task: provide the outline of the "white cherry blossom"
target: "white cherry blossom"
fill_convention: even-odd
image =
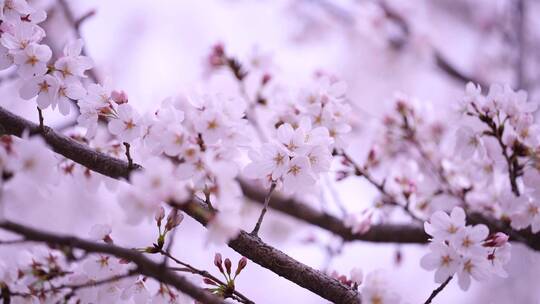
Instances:
[[[28,100],[38,96],[36,100],[38,105],[41,109],[45,109],[52,105],[52,106],[56,105],[57,96],[60,85],[57,79],[50,75],[45,75],[43,76],[39,76],[28,80],[20,89],[20,94],[22,98]]]
[[[131,142],[141,136],[142,128],[140,122],[140,116],[131,105],[127,104],[121,104],[116,108],[117,117],[110,120],[108,124],[108,128],[110,132],[118,137],[120,141],[127,142]]]
[[[450,239],[456,236],[458,232],[459,232],[465,228],[465,213],[462,208],[456,207],[451,212],[450,216],[446,213],[442,211],[438,211],[432,214],[430,221],[425,223],[424,227],[427,233],[432,236],[436,239]]]
[[[435,282],[441,284],[447,279],[455,274],[462,263],[462,259],[455,249],[443,243],[436,242],[429,245],[430,252],[422,258],[420,263],[423,268],[427,270],[436,270],[435,275]]]
[[[46,45],[42,45],[35,43],[30,43],[24,50],[17,52],[14,56],[14,61],[18,66],[18,72],[23,78],[27,78],[31,77],[44,75],[47,71],[47,63],[50,59],[52,55],[51,49]]]

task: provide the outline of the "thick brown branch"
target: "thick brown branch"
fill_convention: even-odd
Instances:
[[[35,241],[81,249],[87,252],[96,253],[109,254],[135,263],[138,269],[141,274],[155,279],[165,284],[169,285],[203,303],[221,304],[225,302],[221,299],[198,287],[183,277],[178,275],[172,271],[163,268],[161,263],[157,263],[145,257],[140,253],[134,250],[103,243],[97,243],[71,236],[64,236],[46,232],[8,221],[1,221],[0,228],[24,236],[25,239]]]
[[[330,214],[316,210],[308,205],[292,199],[284,198],[278,195],[274,195],[270,202],[270,207],[288,215],[324,229],[348,241],[358,240],[363,241],[386,243],[427,243],[428,237],[421,226],[409,225],[387,224],[373,225],[369,231],[363,234],[353,233],[351,229],[344,224],[342,220]],[[240,180],[240,185],[245,196],[254,202],[263,204],[266,195],[265,191],[247,183],[247,182]]]
[[[309,290],[334,303],[360,303],[359,294],[354,290],[342,284],[338,281],[317,270],[310,267],[299,262],[280,251],[263,242],[260,238],[242,230],[237,237],[229,242],[228,246],[240,253],[249,259],[300,286]],[[175,206],[183,210],[205,226],[213,215],[211,210],[202,202],[195,200],[185,204]]]
[[[26,129],[29,133],[29,135],[38,134],[50,145],[55,152],[64,156],[94,171],[116,179],[121,178],[128,179],[131,171],[127,162],[106,155],[95,151],[84,145],[64,135],[57,133],[45,125],[41,131],[38,125],[12,113],[1,107],[0,108],[0,125],[4,130],[5,133],[20,137]],[[141,167],[134,164],[134,170]]]

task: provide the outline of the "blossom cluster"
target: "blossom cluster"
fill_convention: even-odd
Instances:
[[[92,67],[92,61],[87,57],[81,56],[82,44],[81,40],[67,44],[62,54],[59,54],[54,58],[50,47],[40,43],[45,36],[45,32],[38,24],[46,19],[45,11],[32,7],[25,1],[4,1],[1,6],[2,33],[0,37],[0,68],[5,69],[15,64],[19,75],[23,83],[20,90],[21,97],[25,99],[31,99],[37,96],[37,104],[40,109],[45,109],[51,106],[54,110],[57,106],[62,114],[67,115],[70,111],[70,100],[81,100],[86,93],[80,81],[85,77],[84,72]],[[54,62],[48,62],[53,58]]]
[[[463,126],[457,131],[456,142],[456,151],[462,156],[482,165],[484,169],[482,174],[471,175],[471,180],[477,180],[471,187],[483,190],[482,185],[494,184],[493,191],[488,197],[485,193],[472,193],[471,200],[475,205],[490,206],[494,216],[504,219],[509,219],[513,228],[518,229],[532,228],[533,233],[540,231],[540,206],[537,188],[540,184],[540,173],[538,163],[538,152],[540,148],[540,127],[535,121],[533,113],[538,107],[538,103],[528,100],[526,92],[513,90],[508,86],[492,85],[487,94],[483,95],[479,86],[468,83],[465,96],[460,104],[460,112],[477,119],[481,124],[475,127]]]
[[[430,221],[425,223],[425,230],[432,238],[429,246],[430,252],[421,259],[421,266],[428,270],[435,270],[435,282],[442,283],[457,273],[459,286],[463,290],[467,290],[471,283],[471,277],[479,281],[485,280],[493,274],[503,277],[508,276],[503,267],[510,259],[510,245],[507,241],[509,237],[502,233],[497,233],[488,237],[489,229],[484,225],[466,225],[466,216],[463,208],[455,207],[449,215],[442,211],[437,211],[431,216]]]
[[[141,151],[141,155],[148,155],[148,159],[142,162],[146,170],[132,174],[132,185],[122,196],[121,201],[131,222],[137,222],[144,217],[150,218],[161,204],[173,201],[183,203],[192,195],[196,194],[209,199],[225,214],[233,214],[238,212],[240,206],[237,201],[240,191],[235,178],[239,169],[238,158],[240,152],[239,148],[246,144],[246,139],[242,131],[246,123],[242,106],[239,100],[222,98],[218,96],[204,96],[199,100],[190,100],[183,98],[165,100],[159,109],[142,117],[139,124],[141,128],[139,136],[131,143]],[[229,237],[234,236],[238,229],[231,227],[226,235]],[[219,221],[223,216],[217,216],[212,221]]]
[[[249,155],[251,162],[245,169],[245,173],[249,177],[262,180],[268,185],[274,183],[288,193],[300,192],[314,185],[321,174],[328,172],[331,166],[332,154],[336,149],[343,149],[345,145],[343,136],[351,130],[346,118],[349,107],[344,96],[346,87],[343,82],[330,82],[329,78],[324,78],[310,90],[302,92],[296,101],[286,105],[276,114],[275,123],[276,128],[273,140],[265,143],[257,150],[252,151]]]
[[[148,285],[148,280],[145,276],[131,275],[126,275],[135,268],[133,264],[110,255],[97,254],[89,255],[81,260],[75,261],[77,252],[70,252],[71,256],[60,251],[34,245],[29,251],[24,250],[15,263],[0,265],[0,283],[12,293],[18,295],[11,298],[11,303],[52,303],[61,302],[70,298],[79,303],[115,303],[121,301],[132,301],[138,304],[149,303],[178,303],[180,295],[177,291],[165,285],[160,285],[154,293]],[[112,244],[111,229],[109,225],[94,225],[88,236],[93,240]],[[82,286],[89,285],[72,294],[72,286]],[[118,277],[118,279],[110,281],[113,277]],[[99,283],[108,280],[107,284]]]

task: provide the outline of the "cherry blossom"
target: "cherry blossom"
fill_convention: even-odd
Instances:
[[[100,82],[93,73],[94,63],[85,53],[78,26],[93,11],[74,21],[67,8],[60,16],[75,27],[62,41],[68,41],[60,53],[54,45],[55,19],[42,28],[39,24],[47,18],[46,11],[25,0],[0,0],[0,68],[25,102],[23,106],[2,104],[0,129],[0,227],[22,237],[0,243],[13,243],[15,249],[5,249],[6,256],[16,253],[18,263],[7,260],[0,263],[0,298],[15,303],[53,303],[70,301],[78,303],[185,303],[181,281],[189,283],[195,294],[252,303],[238,292],[241,283],[235,279],[249,262],[242,256],[234,273],[231,259],[216,254],[213,261],[226,283],[192,261],[182,262],[182,250],[227,245],[255,262],[334,302],[337,294],[344,294],[364,303],[400,303],[382,272],[371,272],[366,277],[360,267],[351,268],[349,277],[325,270],[344,265],[340,260],[352,240],[428,244],[422,259],[407,259],[434,273],[434,282],[439,284],[426,303],[452,282],[466,292],[474,281],[486,281],[494,275],[506,278],[514,241],[535,249],[534,237],[540,230],[540,124],[536,122],[537,94],[529,70],[517,69],[515,87],[531,89],[529,93],[506,84],[493,84],[487,89],[469,81],[462,97],[454,96],[460,117],[446,117],[445,107],[404,94],[388,92],[396,83],[354,77],[339,71],[351,88],[331,72],[337,67],[321,62],[328,70],[317,70],[310,82],[299,75],[286,75],[266,56],[253,56],[245,64],[219,42],[205,59],[205,87],[160,100],[146,100],[148,111],[139,106],[140,93],[111,88],[111,81]],[[347,16],[340,28],[351,27],[342,39],[355,45],[360,34],[363,45],[378,41],[374,66],[392,63],[396,73],[413,59],[432,57],[439,70],[463,82],[470,77],[486,83],[500,79],[481,63],[470,76],[449,65],[433,44],[417,40],[422,17],[413,26],[406,23],[418,10],[396,3],[364,3],[361,22],[346,3],[343,9],[332,10],[333,3],[320,7],[327,22]],[[309,234],[307,243],[325,251],[326,260],[317,276],[305,281],[305,262],[272,249],[267,229],[258,234],[265,212],[274,213],[276,209],[312,226],[333,232],[329,235]],[[334,188],[355,190],[358,182],[376,192],[366,206],[341,197]],[[277,216],[271,223],[282,238],[297,240],[304,229],[291,229]],[[50,232],[30,234],[9,221],[39,225],[46,214]],[[194,231],[188,216],[200,221],[206,234],[199,243],[183,238]],[[381,105],[389,97],[390,109],[381,115],[363,109],[362,98]],[[254,229],[247,233],[254,221],[252,199],[264,204]],[[415,86],[404,86],[414,94],[432,97],[446,90],[417,91]],[[281,263],[301,267],[292,274],[276,269]],[[493,36],[489,18],[483,16],[483,35]],[[38,105],[37,113],[19,118],[17,112]],[[73,236],[49,237],[62,228],[70,228]],[[50,109],[66,116],[76,109],[64,122],[43,109]],[[317,31],[318,16],[310,16],[309,30]],[[395,255],[396,265],[404,262],[401,244]],[[57,208],[71,212],[56,223]],[[224,93],[213,93],[215,82],[225,87]],[[162,265],[158,274],[144,264]],[[56,4],[47,5],[47,12],[58,12]],[[108,67],[99,68],[100,76],[107,76]],[[471,25],[477,23],[475,13],[468,17]],[[123,227],[113,237],[112,227]],[[94,249],[84,249],[80,244],[92,244]],[[211,79],[218,70],[226,73]],[[370,87],[380,83],[378,91]]]
[[[52,106],[56,106],[57,102],[59,88],[60,88],[58,80],[54,77],[50,75],[45,75],[33,78],[29,80],[21,87],[20,92],[21,97],[28,100],[33,98],[37,96],[36,100],[38,105],[41,109],[45,109],[52,105]]]
[[[458,278],[458,283],[461,289],[465,291],[470,287],[471,281],[471,277],[478,281],[486,280],[489,276],[489,271],[488,269],[489,265],[487,261],[484,257],[469,257],[465,258],[461,264],[457,274]]]
[[[365,279],[362,290],[362,303],[377,304],[381,303],[384,304],[393,304],[400,303],[400,299],[398,295],[394,292],[390,290],[387,282],[384,277],[384,274],[380,271],[376,271],[368,274]]]
[[[93,67],[93,63],[88,57],[80,55],[82,51],[83,41],[79,39],[71,42],[66,45],[63,51],[64,56],[60,58],[56,61],[54,65],[55,71],[55,75],[64,81],[69,82],[77,82],[81,80],[78,78],[85,78],[85,71]]]
[[[431,217],[430,221],[425,223],[424,227],[427,233],[432,236],[436,239],[451,239],[456,236],[459,232],[465,228],[465,213],[462,208],[456,207],[451,212],[450,217],[446,212],[440,211],[435,212]]]
[[[478,281],[486,280],[492,273],[501,276],[507,275],[502,266],[508,262],[509,254],[505,244],[507,236],[499,232],[488,238],[489,230],[485,225],[465,226],[465,214],[463,208],[455,207],[450,216],[441,211],[434,212],[429,223],[425,223],[425,231],[434,237],[429,246],[430,252],[421,259],[421,266],[428,270],[435,270],[435,283],[442,283],[448,280],[457,273],[459,287],[463,290],[468,290],[472,278]],[[500,258],[496,255],[500,250]]]
[[[28,77],[39,76],[44,75],[47,71],[47,63],[50,59],[52,55],[52,51],[48,46],[44,45],[40,45],[35,43],[31,43],[23,50],[15,54],[14,58],[14,62],[18,65],[18,71],[21,77]]]
[[[141,133],[140,117],[136,111],[128,104],[122,104],[117,107],[116,112],[117,117],[115,120],[114,118],[109,121],[108,128],[110,132],[118,137],[122,141],[126,142],[130,142],[140,137]]]
[[[429,245],[431,252],[423,257],[421,260],[421,266],[428,270],[436,270],[435,275],[435,282],[440,284],[456,273],[458,269],[462,263],[462,259],[455,249],[443,243],[433,243]]]
[[[516,229],[524,229],[530,226],[533,233],[540,231],[540,204],[537,199],[531,198],[525,199],[524,198],[525,202],[521,204],[519,211],[511,215],[512,222],[511,223],[512,227]]]

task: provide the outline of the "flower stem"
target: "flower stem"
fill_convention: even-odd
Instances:
[[[429,297],[424,303],[425,304],[430,304],[435,297],[446,287],[451,280],[452,280],[453,276],[450,276],[447,280],[442,283],[439,287],[434,290],[433,291]]]
[[[39,118],[39,126],[41,131],[43,131],[44,127],[44,119],[42,111],[39,107],[37,107]]]
[[[128,161],[128,165],[129,169],[133,169],[133,160],[130,153],[130,144],[126,142],[123,143],[126,149],[125,155],[126,155]]]
[[[257,236],[261,225],[268,206],[269,204],[270,198],[274,190],[275,190],[276,184],[275,182],[272,182],[268,193],[265,198],[263,208],[256,224],[252,232],[251,231],[251,235],[256,236]]]

